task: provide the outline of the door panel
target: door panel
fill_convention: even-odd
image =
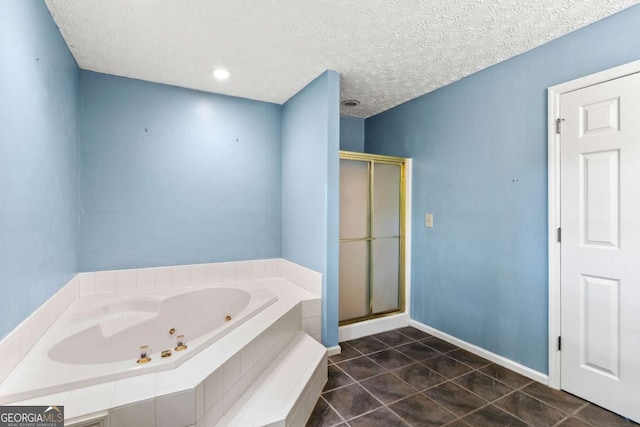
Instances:
[[[580,114],[579,119],[580,120],[579,127],[580,137],[590,134],[602,132],[615,131],[619,131],[619,96],[615,98],[594,103],[580,106],[579,109]]]
[[[372,237],[388,237],[400,235],[400,199],[401,169],[399,165],[381,164],[377,162],[374,166],[373,185],[372,233]]]
[[[373,267],[371,280],[372,282],[372,313],[379,313],[391,311],[399,309],[400,287],[399,275],[400,257],[400,243],[398,238],[376,239],[371,243]]]
[[[582,345],[583,350],[582,361],[583,365],[605,374],[611,375],[614,379],[618,379],[619,367],[619,324],[618,320],[619,312],[619,281],[614,279],[582,276],[582,288],[583,304],[581,311],[584,317],[581,321],[583,328],[582,334],[584,341]]]
[[[368,315],[369,311],[368,266],[368,241],[356,241],[354,242],[341,242],[339,250],[340,251],[339,258],[340,265],[339,272],[339,320],[341,321]]]
[[[582,204],[580,212],[580,220],[583,225],[582,230],[582,242],[586,245],[595,245],[618,248],[619,231],[619,149],[593,153],[581,154],[581,160],[580,181],[582,197]]]
[[[561,355],[561,385],[563,389],[632,419],[640,421],[640,307],[640,75],[632,75],[561,95],[561,116],[565,121],[561,137],[561,313],[562,348]]]
[[[347,160],[340,160],[340,214],[339,233],[341,239],[358,238],[367,237],[369,232],[368,216],[369,204],[369,166],[366,162]]]

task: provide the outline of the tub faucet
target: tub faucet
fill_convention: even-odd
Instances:
[[[152,359],[148,356],[149,352],[149,346],[145,345],[140,347],[140,357],[137,361],[138,364],[144,364],[150,362]]]
[[[176,344],[175,351],[182,351],[186,349],[187,348],[185,336],[183,335],[178,335],[176,339]]]

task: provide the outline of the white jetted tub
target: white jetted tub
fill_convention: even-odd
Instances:
[[[231,287],[219,286],[215,287],[176,289],[117,296],[111,295],[78,298],[57,321],[2,385],[0,392],[0,403],[15,401],[137,375],[175,368],[249,319],[277,300],[274,294],[252,282]],[[161,352],[171,350],[171,356],[161,358]],[[146,354],[141,355],[142,346],[147,346]],[[178,347],[185,343],[187,348]]]

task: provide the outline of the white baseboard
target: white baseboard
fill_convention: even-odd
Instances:
[[[328,355],[329,356],[331,356],[342,353],[341,352],[341,348],[339,345],[335,345],[337,346],[327,347]]]
[[[535,370],[516,362],[475,345],[462,340],[429,326],[415,320],[411,320],[409,325],[415,328],[448,342],[468,351],[518,373],[548,386],[549,379],[548,375]]]
[[[379,333],[403,327],[409,326],[409,316],[406,312],[400,314],[374,319],[339,327],[339,342],[360,338],[365,336]]]

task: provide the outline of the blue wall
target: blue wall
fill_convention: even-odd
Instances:
[[[366,120],[366,152],[414,157],[413,203],[412,318],[542,372],[548,371],[547,306],[547,87],[640,58],[640,7],[636,6],[521,55]],[[425,213],[434,213],[434,229],[423,227]]]
[[[323,342],[329,346],[338,345],[338,220],[339,110],[339,75],[332,71],[326,71],[283,105],[282,112],[282,257],[323,274]]]
[[[0,291],[0,337],[4,336],[67,282],[77,270],[76,242],[77,238],[77,172],[78,168],[77,121],[79,104],[78,89],[78,68],[43,2],[16,0],[1,0],[0,5],[0,156]]]
[[[364,152],[365,146],[365,119],[361,118],[346,116],[340,116],[340,150],[359,152]]]
[[[81,71],[82,116],[81,227],[80,251],[82,271],[143,267],[279,257],[281,252],[281,109],[279,105],[224,96],[118,77]]]
[[[0,116],[2,120],[0,155],[0,288],[11,297],[0,300],[1,338],[68,281],[79,269],[83,271],[277,257],[285,250],[288,258],[323,273],[325,302],[323,324],[325,341],[337,345],[339,82],[336,72],[326,72],[284,106],[206,93],[78,70],[43,1],[3,0],[0,4]],[[288,125],[288,150],[282,150],[282,124]],[[288,178],[288,198],[282,198],[283,176]],[[282,208],[289,214],[283,221]],[[283,169],[282,160],[291,160]]]

